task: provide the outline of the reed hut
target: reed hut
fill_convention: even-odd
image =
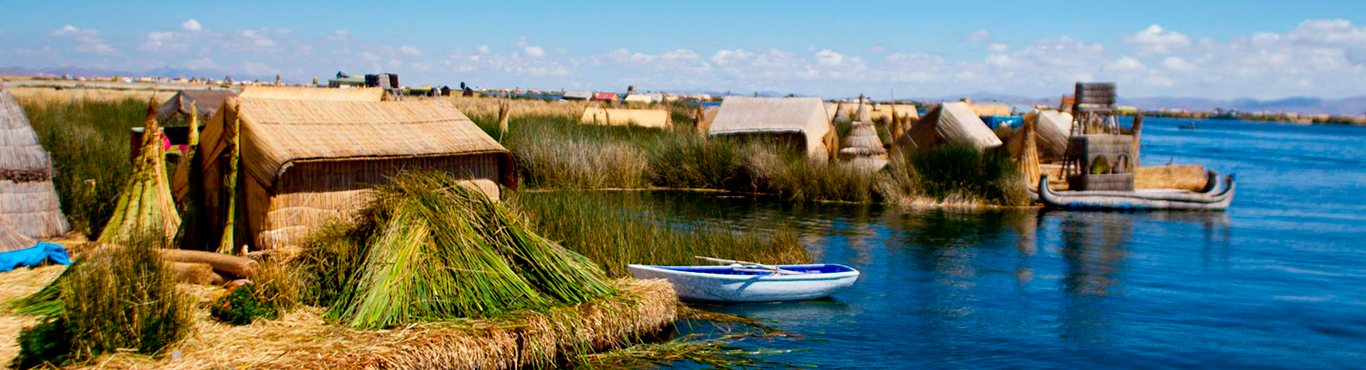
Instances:
[[[581,123],[621,126],[637,126],[653,128],[667,128],[672,127],[669,111],[662,109],[636,109],[606,108],[599,106],[588,106],[580,118]]]
[[[233,90],[182,90],[172,97],[159,107],[157,118],[162,123],[179,116],[188,117],[191,113],[191,106],[192,102],[197,108],[198,114],[203,118],[212,117],[226,99],[238,95]]]
[[[812,159],[824,160],[830,157],[831,151],[827,138],[834,131],[824,104],[819,98],[778,98],[736,97],[726,97],[708,131],[708,136],[737,136],[773,139],[792,146],[805,153]]]
[[[1065,153],[1070,135],[1072,118],[1070,114],[1051,110],[1035,111],[1025,115],[1024,120],[1026,125],[1032,125],[1034,129],[1034,137],[1037,147],[1039,161],[1046,163],[1060,161]],[[1012,155],[1018,155],[1024,148],[1024,137],[1021,130],[1017,129],[1008,140],[1007,147]]]
[[[382,88],[347,88],[343,89],[333,88],[293,87],[262,86],[247,86],[237,96],[245,98],[324,101],[361,101],[376,102],[384,100],[387,94]]]
[[[882,168],[888,162],[886,149],[878,135],[874,123],[868,120],[860,120],[852,123],[852,128],[844,140],[839,151],[839,158],[861,167],[877,170]],[[866,109],[860,116],[866,119]]]
[[[52,181],[53,170],[49,154],[44,150],[23,111],[4,83],[0,80],[0,228],[11,228],[16,233],[32,239],[45,239],[59,236],[69,231],[69,225],[60,207],[60,203]]]
[[[1002,145],[1001,141],[969,107],[967,103],[957,102],[942,104],[932,109],[894,142],[894,149],[913,150],[927,148],[947,142],[959,141],[968,143],[980,149],[992,148]]]
[[[232,229],[233,251],[248,243],[256,249],[275,249],[299,245],[319,225],[331,218],[348,217],[371,200],[372,185],[389,183],[401,170],[436,170],[450,173],[497,200],[501,185],[515,189],[516,183],[511,154],[446,101],[431,100],[399,102],[321,101],[239,98],[228,99],[227,106],[211,119],[202,135],[200,149],[206,214],[210,225],[246,225]],[[235,178],[235,190],[223,184]],[[241,153],[234,163],[232,152]]]

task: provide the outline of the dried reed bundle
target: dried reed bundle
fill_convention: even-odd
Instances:
[[[138,158],[134,161],[132,174],[125,181],[121,189],[114,212],[97,239],[100,243],[120,244],[128,241],[131,234],[145,230],[155,230],[166,233],[163,238],[170,241],[181,222],[166,176],[162,133],[156,121],[157,107],[153,99],[150,103],[144,123],[145,133]]]
[[[352,233],[363,234],[351,240],[369,240],[366,257],[328,314],[346,325],[359,328],[382,328],[428,320],[463,317],[488,317],[511,311],[580,303],[616,292],[605,280],[602,271],[585,258],[535,234],[526,222],[479,191],[468,188],[446,173],[403,173],[390,185],[377,189],[376,197]]]

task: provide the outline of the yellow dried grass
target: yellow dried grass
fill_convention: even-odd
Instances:
[[[385,330],[356,330],[330,324],[322,320],[322,308],[306,307],[289,312],[277,320],[262,320],[242,327],[213,322],[205,310],[197,312],[194,333],[170,350],[182,351],[183,359],[157,359],[131,354],[105,355],[88,364],[92,367],[122,369],[278,368],[283,369],[323,368],[421,368],[488,369],[534,367],[554,367],[561,358],[583,351],[620,347],[639,337],[653,334],[676,320],[676,296],[670,284],[662,280],[619,280],[615,284],[626,293],[620,297],[600,300],[560,310],[523,313],[497,320],[468,320],[421,324]],[[220,290],[211,287],[180,285],[203,302]]]

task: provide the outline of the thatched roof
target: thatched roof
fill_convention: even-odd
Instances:
[[[238,95],[233,90],[182,90],[165,102],[158,110],[158,121],[165,121],[179,115],[190,115],[191,102],[195,103],[198,114],[202,117],[212,117],[226,99]]]
[[[845,138],[839,151],[842,158],[848,159],[857,156],[862,156],[885,155],[886,151],[873,123],[865,121],[854,122],[849,133]]]
[[[708,131],[708,136],[751,134],[800,134],[805,137],[806,151],[811,158],[827,156],[822,140],[832,129],[824,103],[819,98],[769,98],[747,97],[727,97],[723,102],[714,121]]]
[[[383,159],[456,156],[469,154],[496,153],[510,156],[508,151],[447,102],[434,100],[395,102],[378,102],[312,101],[237,98],[228,100],[228,104],[239,104],[236,114],[241,118],[242,163],[247,173],[267,187],[273,186],[280,175],[287,171],[292,163],[308,161],[327,162],[366,159]],[[204,134],[203,143],[216,143],[220,130],[211,130],[217,125],[211,124]],[[499,180],[507,187],[515,187],[515,180],[510,170]],[[215,157],[222,148],[206,149],[210,158]]]
[[[238,94],[239,97],[248,98],[278,99],[287,100],[341,101],[363,101],[376,102],[384,100],[385,92],[380,88],[323,88],[299,87],[252,86],[244,87],[242,92]]]
[[[12,225],[4,218],[0,216],[0,253],[9,252],[34,247],[36,242],[19,232],[17,228]]]
[[[10,228],[27,237],[38,239],[56,237],[66,232],[70,227],[60,209],[60,204],[51,180],[52,172],[50,157],[40,144],[21,107],[0,80],[0,216]]]
[[[895,142],[896,147],[905,149],[926,148],[948,141],[962,141],[970,143],[979,148],[987,148],[999,146],[1003,143],[965,103],[956,102],[942,104],[932,109]]]
[[[21,107],[6,88],[0,86],[0,180],[21,181],[28,179],[44,180],[50,176],[51,164],[48,154],[41,146]]]
[[[1046,162],[1061,159],[1065,152],[1070,135],[1072,116],[1067,113],[1050,110],[1044,111],[1035,111],[1026,115],[1024,119],[1027,124],[1033,123],[1034,130],[1034,136],[1039,158]],[[1012,135],[1007,145],[1012,155],[1018,155],[1024,147],[1024,138],[1018,129]]]
[[[599,106],[591,106],[586,108],[580,120],[581,123],[616,125],[622,126],[631,125],[655,128],[666,128],[671,126],[669,111],[662,109],[632,109],[606,108]]]

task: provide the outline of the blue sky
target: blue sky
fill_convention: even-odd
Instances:
[[[623,90],[627,84],[651,91],[776,91],[833,97],[857,95],[919,97],[943,96],[981,91],[1043,97],[1065,93],[1076,80],[1117,81],[1128,96],[1189,96],[1210,98],[1366,95],[1366,7],[1358,1],[1239,2],[1165,1],[1072,3],[1060,1],[956,2],[706,2],[651,1],[581,2],[455,2],[241,1],[212,3],[145,1],[7,1],[0,20],[0,66],[45,67],[74,66],[138,72],[164,66],[257,75],[281,75],[296,82],[328,77],[340,69],[349,73],[395,72],[409,85],[471,84],[484,87]]]

